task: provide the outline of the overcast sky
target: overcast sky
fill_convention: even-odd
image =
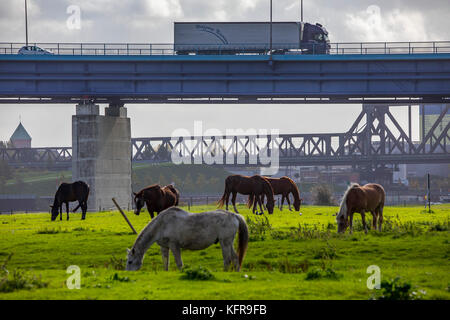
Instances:
[[[173,43],[173,21],[264,21],[269,19],[269,0],[67,0],[28,0],[29,18],[29,42],[112,42]],[[298,105],[267,106],[235,105],[128,105],[128,111],[132,124],[132,136],[137,137],[170,135],[177,127],[192,130],[194,120],[202,120],[205,128],[217,128],[224,131],[228,128],[277,128],[281,133],[342,132],[347,130],[361,110],[361,105],[334,105],[330,106]],[[448,0],[304,0],[304,20],[313,23],[320,22],[329,30],[331,42],[374,41],[415,41],[450,40],[450,5]],[[71,146],[71,117],[75,111],[75,106],[69,105],[0,105],[0,140],[8,140],[21,118],[24,125],[33,138],[32,146]],[[0,42],[25,42],[23,0],[0,0]],[[299,0],[273,0],[273,21],[298,21],[300,16]],[[65,23],[69,17],[66,9],[71,5],[78,5],[81,10],[81,30],[70,30]],[[395,111],[402,123],[406,123],[406,109],[400,108]],[[416,120],[413,128],[418,126],[417,108],[413,108]]]

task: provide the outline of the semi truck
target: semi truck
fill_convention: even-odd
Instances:
[[[299,22],[272,22],[272,46],[270,43],[270,34],[271,24],[268,22],[174,22],[174,49],[176,53],[180,55],[195,54],[241,54],[252,53],[267,54],[272,48],[272,54],[286,54],[290,53],[303,54],[329,54],[330,48],[330,44],[327,30],[319,23],[314,24]]]

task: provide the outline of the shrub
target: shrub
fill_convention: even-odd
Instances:
[[[253,219],[249,216],[246,217],[246,221],[250,235],[249,238],[250,241],[256,241],[261,240],[261,241],[265,240],[266,235],[266,231],[267,232],[272,230],[272,226],[267,216],[265,215],[264,215],[260,217],[256,217]]]
[[[378,299],[381,300],[415,300],[420,299],[423,297],[412,291],[412,287],[411,283],[407,282],[403,282],[400,277],[397,277],[393,280],[387,281],[385,280],[381,282],[381,294]],[[424,292],[421,293],[424,294]]]
[[[308,272],[305,279],[308,280],[312,280],[324,278],[324,279],[337,280],[342,277],[341,276],[341,275],[335,272],[333,268],[328,268],[324,270],[317,268],[314,269]]]
[[[335,203],[334,199],[333,198],[332,192],[328,186],[323,184],[321,184],[314,186],[312,190],[313,200],[315,205],[334,205]]]
[[[13,254],[10,254],[6,259],[0,269],[0,292],[6,293],[24,289],[29,290],[36,288],[43,288],[48,286],[48,282],[42,282],[41,277],[37,277],[33,275],[27,275],[23,270],[14,269],[11,273],[7,269],[7,265]]]
[[[105,264],[106,269],[107,268],[111,268],[110,267],[115,270],[125,270],[126,264],[126,263],[125,259],[121,258],[117,258],[113,255],[110,259],[110,261]]]
[[[184,273],[181,277],[181,279],[188,280],[203,280],[201,281],[207,280],[211,280],[215,278],[214,276],[209,269],[208,269],[204,267],[200,266],[193,268],[187,267],[183,269],[183,273]]]
[[[129,277],[121,277],[118,273],[114,273],[114,275],[110,277],[110,280],[114,281],[125,282],[130,282],[130,281]]]

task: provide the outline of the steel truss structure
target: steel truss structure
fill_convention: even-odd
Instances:
[[[421,163],[450,163],[450,123],[445,117],[449,112],[448,104],[437,117],[428,132],[421,132],[423,138],[420,143],[414,142],[411,136],[411,117],[409,117],[409,131],[405,131],[395,118],[387,105],[365,105],[350,129],[344,133],[308,134],[243,135],[211,137],[170,137],[132,138],[132,160],[136,163],[161,163],[170,162],[192,164],[207,164],[229,166],[267,166],[271,165],[288,166],[318,166],[347,165],[371,168],[392,164]],[[54,166],[67,168],[71,166],[72,155],[70,147],[58,148],[0,149],[0,159],[13,166],[36,167]]]

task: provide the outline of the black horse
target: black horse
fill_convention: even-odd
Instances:
[[[81,181],[77,181],[71,184],[67,183],[62,183],[59,187],[55,195],[54,203],[51,207],[51,220],[54,221],[60,213],[60,220],[62,220],[62,206],[65,202],[66,206],[67,216],[67,220],[69,220],[69,202],[79,201],[79,205],[72,211],[74,212],[81,207],[82,211],[82,220],[84,220],[86,215],[87,207],[87,202],[89,194],[89,186],[85,182]]]

